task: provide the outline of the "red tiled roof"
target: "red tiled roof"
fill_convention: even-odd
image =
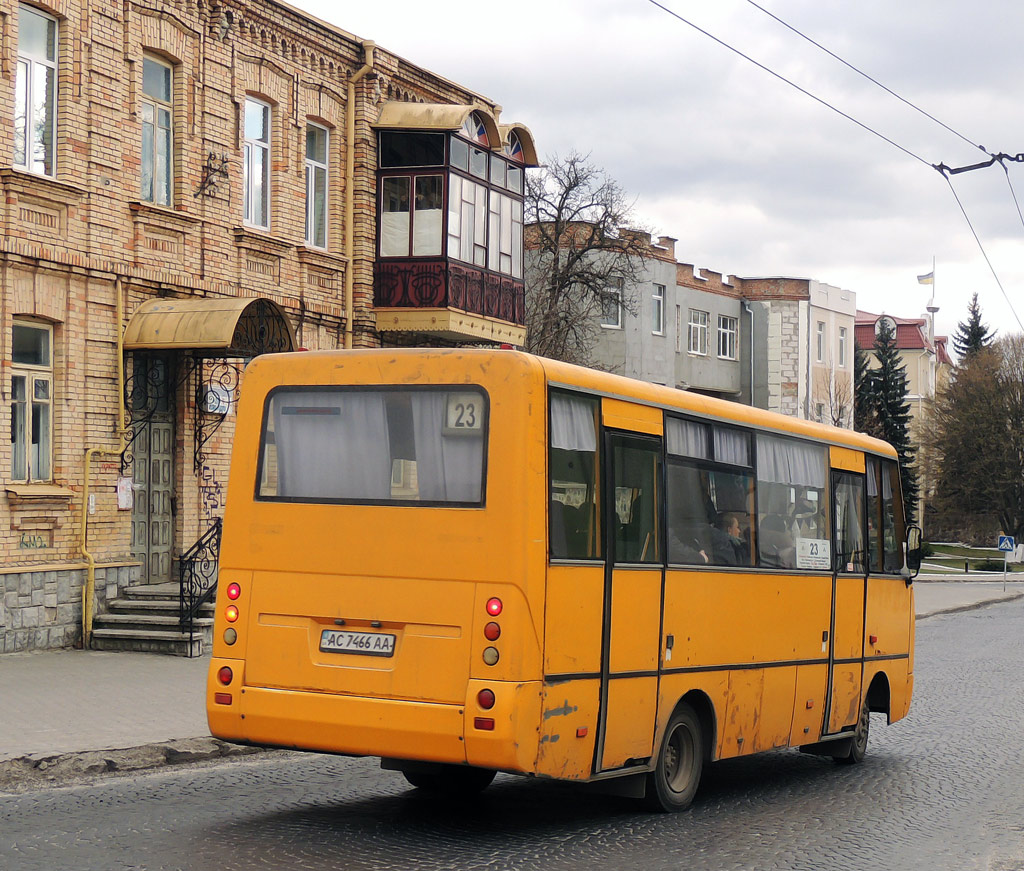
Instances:
[[[896,325],[896,347],[901,350],[933,350],[927,339],[927,321],[923,318],[908,319],[886,314]],[[868,350],[873,347],[875,339],[875,324],[881,315],[858,310],[855,319],[855,341],[861,348]],[[943,356],[948,357],[943,348]]]

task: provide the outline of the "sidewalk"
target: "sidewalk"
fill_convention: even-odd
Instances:
[[[0,656],[0,791],[18,775],[51,771],[44,779],[55,780],[61,768],[72,775],[97,770],[129,770],[244,751],[211,738],[206,723],[204,690],[209,657],[190,659],[155,654],[66,650]],[[981,606],[1024,596],[1024,582],[1008,583],[1004,593],[1002,579],[969,580],[962,575],[941,579],[927,575],[914,582],[917,619]]]

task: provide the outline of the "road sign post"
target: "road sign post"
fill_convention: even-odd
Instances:
[[[1004,567],[1003,590],[1005,593],[1006,585],[1006,579],[1010,554],[1014,552],[1016,548],[1015,540],[1013,536],[1005,535],[1000,534],[998,538],[998,549],[1004,553]]]

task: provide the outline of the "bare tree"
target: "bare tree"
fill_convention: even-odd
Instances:
[[[602,311],[621,303],[623,310],[636,311],[636,286],[645,278],[646,260],[651,254],[649,233],[623,230],[631,222],[632,206],[621,187],[602,170],[590,164],[588,156],[572,152],[563,159],[553,155],[540,173],[532,174],[527,183],[526,275],[526,349],[536,354],[585,365],[590,364]]]
[[[824,408],[823,421],[839,428],[852,426],[854,391],[852,380],[833,367],[830,358],[827,369],[819,369],[816,374],[813,394],[815,402],[821,402]]]

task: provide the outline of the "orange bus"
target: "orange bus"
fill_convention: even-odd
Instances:
[[[898,720],[908,712],[913,684],[914,607],[911,581],[920,563],[920,530],[905,528],[896,454],[889,445],[864,435],[512,351],[391,349],[267,355],[247,368],[238,415],[225,515],[207,708],[211,734],[233,742],[380,758],[418,787],[448,791],[483,789],[498,771],[572,781],[614,781],[605,787],[645,798],[656,810],[681,810],[690,805],[706,762],[790,745],[855,763],[865,756],[870,711]]]

